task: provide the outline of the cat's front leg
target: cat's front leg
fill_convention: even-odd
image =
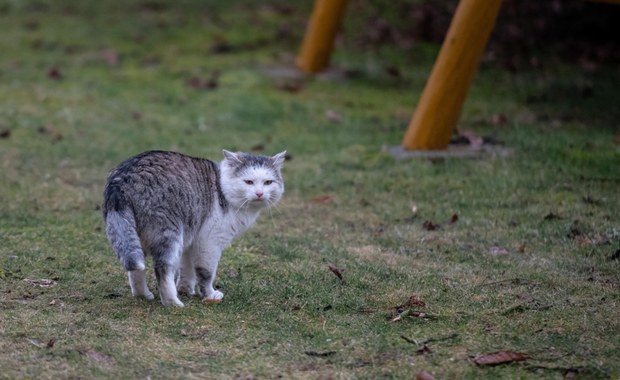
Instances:
[[[207,249],[202,252],[196,259],[195,271],[197,280],[198,289],[203,301],[216,303],[221,301],[225,295],[222,292],[214,289],[214,286],[218,264],[221,256],[221,248],[214,245],[208,245]]]
[[[152,253],[154,262],[154,269],[157,279],[161,303],[166,306],[174,306],[183,307],[184,305],[178,298],[175,280],[175,275],[178,268],[181,254],[180,249],[181,244],[177,241],[163,237],[157,241],[153,242],[150,252]]]
[[[224,295],[221,291],[217,290],[213,287],[215,280],[216,269],[212,269],[200,267],[196,267],[196,272],[198,279],[198,285],[200,294],[204,302],[211,302],[215,303],[219,302],[223,299]]]

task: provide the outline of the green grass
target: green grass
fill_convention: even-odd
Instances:
[[[381,147],[399,144],[432,63],[426,45],[406,52],[387,46],[380,56],[358,48],[353,29],[346,28],[333,64],[361,71],[359,76],[340,81],[308,80],[295,95],[277,88],[279,82],[263,74],[264,67],[286,65],[297,48],[311,1],[292,7],[291,14],[247,0],[224,3],[186,1],[174,6],[164,2],[0,2],[0,130],[9,134],[0,143],[0,378],[409,378],[424,369],[438,378],[560,378],[572,367],[584,378],[620,377],[616,344],[620,341],[618,251],[620,242],[619,151],[613,140],[618,133],[617,72],[603,68],[591,72],[560,64],[514,74],[483,64],[463,111],[461,127],[502,140],[514,152],[507,157],[394,161]],[[176,309],[131,297],[126,276],[107,245],[98,208],[107,171],[123,159],[147,149],[170,149],[219,160],[222,148],[248,150],[261,144],[268,155],[287,148],[292,157],[285,165],[286,194],[276,210],[264,214],[255,227],[223,254],[217,283],[227,296],[222,304],[209,306],[185,297],[186,308]],[[524,352],[531,357],[525,362],[477,368],[474,356],[501,350]],[[411,308],[429,314],[428,318],[405,317],[394,322],[395,308],[414,294],[427,304]],[[216,90],[202,90],[186,85],[191,77],[206,79],[216,70],[220,73]],[[402,73],[399,80],[366,65],[370,60],[378,68],[397,65]],[[49,289],[30,284],[23,279],[53,279],[57,284]],[[214,45],[226,43],[234,48],[228,53],[210,53]],[[435,232],[421,227],[427,219],[441,225]],[[343,283],[328,269],[331,264],[343,270]],[[290,26],[288,38],[274,38],[285,24]],[[505,125],[489,122],[498,113],[507,116]],[[427,342],[430,354],[405,339]],[[107,63],[103,51],[118,55],[118,63]],[[62,73],[59,81],[48,76],[54,67]],[[329,120],[327,111],[337,112],[341,121]]]

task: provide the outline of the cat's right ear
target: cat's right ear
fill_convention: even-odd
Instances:
[[[277,154],[272,157],[271,158],[275,167],[280,168],[282,168],[282,166],[286,158],[286,154],[287,152],[286,150]]]
[[[241,160],[237,153],[231,152],[227,150],[223,149],[223,152],[224,158],[232,164],[237,164],[241,163]]]

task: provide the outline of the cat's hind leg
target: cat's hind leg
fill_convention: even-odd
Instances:
[[[185,251],[181,259],[181,264],[179,276],[176,286],[179,293],[184,293],[191,296],[195,294],[196,282],[196,273],[194,267],[193,254],[194,256],[194,249],[195,248],[191,247]]]
[[[146,269],[140,270],[128,271],[129,284],[131,288],[132,294],[135,297],[143,297],[149,300],[154,300],[154,294],[149,290],[146,279]]]
[[[181,256],[181,239],[177,238],[173,239],[162,236],[153,243],[150,250],[153,256],[154,264],[154,269],[158,284],[161,303],[166,306],[172,305],[173,306],[183,307],[184,305],[178,298],[175,280],[175,275],[179,267],[179,263]]]

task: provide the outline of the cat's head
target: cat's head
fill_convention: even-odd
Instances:
[[[229,203],[235,208],[244,207],[257,209],[274,205],[281,197],[284,191],[284,184],[281,174],[281,170],[285,157],[286,151],[282,152],[270,157],[240,152],[231,152],[223,149],[224,159],[220,165],[222,190]]]

